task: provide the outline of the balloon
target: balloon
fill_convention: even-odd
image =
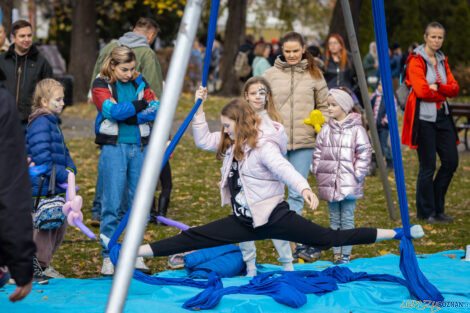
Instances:
[[[35,177],[44,173],[47,171],[47,166],[44,164],[36,166],[29,166],[29,174],[31,178]]]
[[[68,179],[67,183],[60,184],[60,187],[66,189],[66,201],[62,208],[63,213],[67,216],[67,221],[69,225],[79,228],[85,235],[92,239],[96,239],[96,235],[92,232],[82,223],[83,219],[83,215],[81,211],[83,201],[82,197],[76,194],[76,190],[78,190],[75,185],[75,176],[73,172],[69,172]]]
[[[319,110],[315,109],[310,114],[309,118],[306,118],[303,122],[303,124],[310,125],[314,127],[317,133],[319,133],[321,129],[322,125],[325,121],[325,119],[322,114]]]

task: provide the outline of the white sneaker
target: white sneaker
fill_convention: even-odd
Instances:
[[[144,261],[143,257],[137,257],[135,264],[135,268],[140,271],[146,274],[150,274],[151,272],[151,271],[146,265],[144,262]]]
[[[43,274],[50,277],[57,278],[65,278],[65,276],[61,274],[57,271],[51,266],[50,266],[43,270]]]
[[[110,276],[114,275],[114,266],[111,261],[109,257],[105,258],[103,258],[103,263],[101,271],[102,276]]]

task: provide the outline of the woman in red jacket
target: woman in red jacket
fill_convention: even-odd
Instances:
[[[457,148],[458,138],[453,121],[450,107],[445,98],[458,96],[459,87],[452,74],[447,63],[447,57],[440,51],[445,35],[445,30],[443,26],[435,21],[427,26],[424,36],[425,44],[416,48],[408,58],[407,63],[406,84],[412,88],[406,104],[402,137],[402,143],[408,145],[412,148],[417,150],[420,165],[417,182],[416,204],[417,208],[417,217],[424,220],[430,224],[451,222],[452,218],[444,214],[445,195],[453,175],[458,165],[458,155]],[[436,152],[441,160],[441,166],[436,175]]]

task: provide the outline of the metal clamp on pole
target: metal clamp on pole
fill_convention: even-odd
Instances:
[[[135,262],[139,245],[141,244],[152,199],[161,170],[162,161],[179,97],[182,88],[191,50],[197,30],[204,2],[203,0],[189,0],[185,8],[183,17],[180,26],[166,81],[166,86],[163,91],[160,108],[153,129],[138,183],[126,232],[121,250],[110,294],[106,308],[106,313],[122,313],[129,289],[130,282],[133,275]]]

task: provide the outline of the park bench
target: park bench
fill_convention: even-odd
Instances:
[[[468,142],[467,139],[468,131],[470,128],[470,103],[449,103],[452,109],[452,115],[453,115],[455,119],[457,132],[464,131],[464,142],[466,150],[469,150]],[[463,121],[461,117],[465,118]]]

